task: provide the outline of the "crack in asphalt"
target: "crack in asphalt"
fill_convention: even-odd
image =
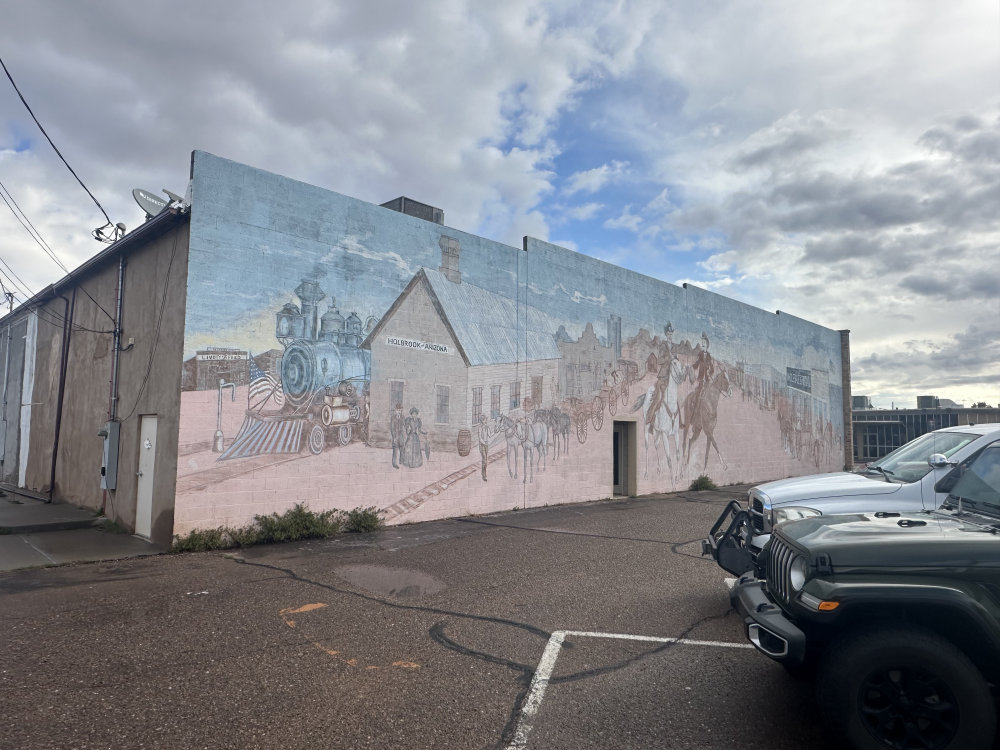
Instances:
[[[512,741],[537,667],[524,664],[463,645],[446,634],[446,619],[433,624],[428,632],[433,642],[458,654],[507,668],[515,673],[519,689],[497,743],[485,746],[489,748],[502,748]],[[350,596],[396,609],[434,614],[449,617],[514,627],[544,639],[546,644],[553,633],[526,623],[503,618],[485,616],[428,606],[404,604],[314,580],[301,575],[289,568],[232,557],[237,563],[271,570],[282,573],[291,579],[335,593]],[[565,684],[603,675],[617,671],[677,646],[676,642],[659,645],[609,665],[552,678],[549,684]],[[705,616],[691,623],[677,638],[684,639],[699,626],[727,616],[728,610],[724,613]],[[677,547],[691,542],[673,543],[660,540],[602,537],[617,540],[670,544],[672,553],[684,556],[695,557],[678,551]],[[599,535],[555,531],[550,533],[565,533],[577,535],[603,537]],[[468,522],[497,526],[508,525],[469,520]],[[510,528],[532,531],[546,530],[511,526]],[[573,642],[567,639],[563,648],[574,648]]]

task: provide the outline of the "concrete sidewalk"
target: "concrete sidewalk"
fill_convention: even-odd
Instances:
[[[164,553],[164,549],[133,535],[106,530],[103,520],[93,512],[67,504],[47,503],[31,498],[8,493],[0,497],[0,572],[27,568],[127,558]]]

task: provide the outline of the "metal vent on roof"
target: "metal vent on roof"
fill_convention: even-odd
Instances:
[[[443,210],[402,196],[379,205],[383,207],[438,224],[443,225]]]

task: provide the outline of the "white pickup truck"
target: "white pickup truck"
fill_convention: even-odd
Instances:
[[[935,492],[935,484],[955,465],[1000,437],[1000,423],[951,427],[924,434],[857,472],[840,472],[806,476],[764,483],[749,489],[745,505],[738,500],[732,500],[702,543],[702,555],[711,555],[722,568],[737,576],[754,569],[757,556],[770,537],[773,527],[784,521],[814,516],[869,512],[911,512],[937,509],[948,494]]]

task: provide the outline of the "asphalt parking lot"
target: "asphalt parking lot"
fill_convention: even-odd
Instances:
[[[4,658],[0,670],[0,693],[5,719],[0,748],[705,748],[832,749],[839,745],[824,734],[810,690],[745,644],[740,621],[729,608],[725,574],[700,553],[700,540],[736,489],[562,506],[392,528],[370,535],[256,548],[239,552],[175,555],[0,573]]]

